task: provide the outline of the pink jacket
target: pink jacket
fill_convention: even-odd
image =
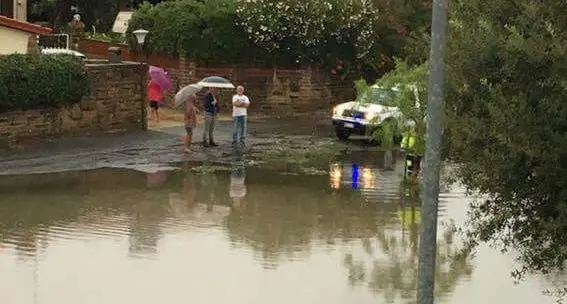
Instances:
[[[147,86],[147,92],[148,98],[149,100],[158,102],[162,102],[163,98],[162,90],[160,86],[155,82],[150,80]]]

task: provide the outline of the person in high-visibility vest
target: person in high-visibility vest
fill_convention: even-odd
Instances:
[[[416,176],[420,169],[421,156],[416,153],[415,149],[416,133],[414,128],[410,128],[410,129],[403,133],[403,137],[401,143],[401,148],[406,151],[406,167],[407,173]]]
[[[403,133],[403,135],[401,143],[401,148],[407,151],[409,150],[410,151],[414,148],[415,144],[415,138],[416,134],[414,130],[412,129]]]

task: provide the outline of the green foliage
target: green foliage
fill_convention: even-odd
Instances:
[[[99,0],[95,1],[89,0],[28,0],[28,15],[29,21],[44,21],[54,25],[55,29],[65,31],[67,27],[67,23],[70,22],[74,13],[71,9],[71,6],[77,6],[83,22],[84,22],[88,31],[95,25],[97,32],[105,32],[110,30],[121,5],[122,0]]]
[[[290,64],[296,63],[303,64],[323,64],[329,55],[338,56],[330,60],[336,60],[342,57],[354,58],[358,56],[362,58],[377,44],[378,38],[372,30],[378,26],[378,13],[374,6],[361,0],[338,1],[334,0],[323,1],[319,0],[311,0],[299,2],[290,0],[271,1],[267,0],[246,1],[238,1],[238,12],[239,20],[249,34],[249,38],[263,48],[276,54],[283,53],[287,55]]]
[[[391,69],[393,65],[392,56],[396,55],[411,54],[414,59],[422,56],[417,42],[427,27],[430,13],[426,2],[416,3],[408,0],[391,2],[354,0],[311,0],[298,2],[289,0],[251,0],[212,0],[208,1],[188,0],[166,1],[156,5],[145,3],[136,11],[130,24],[129,32],[141,28],[151,31],[146,45],[150,52],[169,54],[175,56],[183,55],[205,63],[258,63],[289,67],[312,65],[327,68],[342,79],[365,74],[371,79]],[[130,43],[135,46],[133,38]]]
[[[39,17],[49,11],[54,10],[57,4],[57,0],[31,0],[28,4],[28,10],[31,18],[32,17]]]
[[[391,149],[394,144],[392,140],[395,134],[401,134],[411,131],[415,132],[415,144],[414,148],[411,152],[423,155],[425,149],[426,117],[427,91],[427,74],[428,62],[411,67],[404,61],[396,59],[396,68],[379,79],[375,84],[386,90],[396,89],[399,94],[393,94],[391,99],[386,99],[381,103],[385,106],[400,108],[401,117],[382,122],[382,127],[376,130],[373,135],[381,144],[385,149]],[[363,104],[371,102],[373,91],[370,85],[363,80],[358,80],[355,84],[357,92],[357,101]],[[408,121],[414,122],[413,127],[407,124]],[[416,92],[417,94],[417,104],[416,101]]]
[[[124,43],[125,41],[121,34],[115,33],[88,33],[86,34],[88,38],[88,39],[95,40],[103,41],[113,43]]]
[[[79,60],[67,55],[28,55],[14,54],[0,58],[0,112],[45,108],[51,108],[78,103],[88,92],[89,87],[86,72],[83,65]]]
[[[177,1],[168,1],[153,5],[146,2],[135,12],[129,25],[128,33],[132,38],[131,31],[142,28],[149,31],[146,46],[148,51],[176,56],[184,56],[195,59],[200,63],[207,64],[211,63],[220,64],[246,62],[253,61],[256,55],[255,48],[251,46],[243,29],[236,24],[236,11],[235,0],[212,0],[205,2],[194,0],[181,0]],[[135,45],[135,40],[129,42]]]
[[[567,162],[567,105],[565,99],[567,88],[567,23],[567,3],[563,1],[534,2],[525,0],[513,1],[459,0],[452,3],[449,53],[447,58],[449,75],[447,118],[450,127],[447,134],[451,158],[462,164],[459,176],[468,188],[480,192],[486,199],[473,205],[470,220],[470,242],[497,242],[502,249],[517,252],[521,266],[515,274],[518,279],[527,273],[546,273],[563,269],[567,258]]]
[[[395,119],[389,119],[381,122],[381,127],[373,131],[372,136],[374,139],[378,140],[382,149],[387,150],[392,150],[395,146],[394,140],[395,136],[403,133],[403,127],[400,127],[400,123]]]
[[[362,242],[364,250],[359,253],[346,253],[343,264],[348,271],[348,282],[354,286],[365,285],[386,303],[414,303],[415,291],[418,287],[419,235],[419,227],[421,220],[421,211],[419,207],[415,206],[401,206],[396,212],[403,226],[404,233],[392,233],[392,231],[378,231],[375,239],[363,239]],[[443,233],[444,237],[437,242],[437,250],[435,270],[435,298],[443,298],[452,293],[461,280],[470,279],[473,272],[472,257],[471,253],[465,250],[460,250],[458,245],[454,243],[455,224],[450,222],[445,225]],[[363,258],[356,258],[362,254],[364,254]]]
[[[341,75],[345,78],[349,73],[361,74],[365,69],[380,74],[392,68],[392,56],[402,54],[407,43],[429,23],[430,12],[426,7],[426,2],[404,1],[387,2],[383,1],[341,0],[310,0],[297,2],[292,0],[238,0],[238,14],[240,23],[245,27],[250,39],[256,44],[272,53],[280,64],[293,65],[313,64],[332,68],[333,73]],[[416,51],[411,48],[407,50],[412,54]]]

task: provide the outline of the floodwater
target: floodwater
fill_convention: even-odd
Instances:
[[[231,168],[185,164],[179,171],[147,173],[116,169],[0,178],[0,303],[13,304],[117,303],[229,303],[233,304],[298,303],[412,303],[415,295],[418,229],[420,217],[418,192],[400,189],[402,162],[390,156],[369,162],[354,157],[329,166],[329,175],[306,176],[286,174],[265,169],[247,168],[237,161]],[[440,207],[437,303],[553,303],[552,299],[541,294],[545,281],[533,278],[515,287],[509,275],[514,266],[512,259],[491,249],[482,249],[475,257],[459,254],[457,236],[451,233],[452,222],[458,227],[464,221],[467,200],[461,189],[443,189]]]

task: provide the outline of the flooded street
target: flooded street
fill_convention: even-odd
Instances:
[[[351,155],[340,162],[329,164],[328,174],[300,175],[259,168],[244,167],[243,162],[235,162],[232,167],[179,164],[180,171],[145,173],[123,169],[109,169],[28,176],[2,177],[0,183],[0,282],[2,303],[13,304],[112,303],[316,303],[412,303],[415,297],[418,231],[420,218],[418,194],[400,189],[403,162],[390,155],[370,162],[367,155]],[[451,230],[464,222],[467,201],[461,189],[445,189],[441,196],[440,214],[437,303],[553,303],[552,299],[541,294],[544,282],[535,278],[515,287],[509,273],[514,267],[512,259],[491,249],[482,249],[476,257],[459,254],[457,236]]]

